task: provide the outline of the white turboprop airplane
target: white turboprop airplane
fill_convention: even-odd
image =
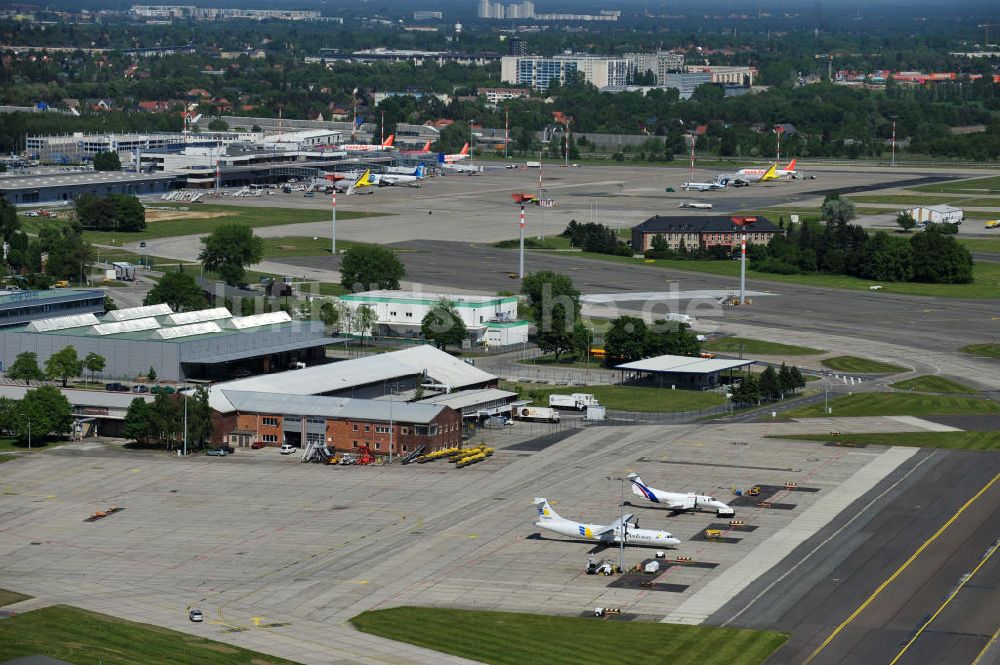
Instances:
[[[374,174],[371,177],[377,186],[393,186],[399,184],[409,184],[414,185],[424,178],[425,170],[425,166],[421,163],[410,173],[406,174],[396,173]]]
[[[631,481],[633,493],[655,503],[663,504],[667,509],[676,512],[698,511],[707,512],[715,512],[718,517],[731,517],[735,515],[734,509],[713,497],[691,493],[678,493],[659,490],[646,486],[637,474],[631,473],[626,477]]]
[[[688,202],[683,202],[677,207],[681,208],[700,209],[712,209],[713,205],[710,203]]]
[[[628,545],[656,547],[675,547],[681,543],[668,532],[659,530],[641,529],[629,522],[634,515],[628,514],[609,525],[604,525],[580,523],[562,518],[553,510],[545,498],[535,498],[534,502],[537,508],[538,520],[535,526],[575,539],[610,544],[624,543]]]
[[[796,177],[798,173],[795,169],[797,159],[793,159],[786,168],[775,168],[774,173],[774,178]],[[740,169],[737,173],[742,176],[764,176],[770,169],[752,168]]]

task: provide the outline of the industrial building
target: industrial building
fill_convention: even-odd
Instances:
[[[472,343],[494,347],[527,343],[530,323],[518,319],[518,299],[514,296],[500,297],[496,296],[415,292],[392,290],[377,290],[341,296],[341,301],[354,312],[363,305],[371,308],[377,315],[376,323],[379,336],[422,337],[421,327],[424,317],[436,306],[444,302],[449,303],[462,319]]]
[[[167,173],[147,174],[84,171],[80,172],[34,175],[6,175],[0,178],[0,195],[13,205],[66,202],[71,201],[81,194],[88,193],[104,196],[114,193],[138,195],[164,193],[170,190],[173,186],[175,175]]]
[[[10,367],[19,353],[35,352],[41,365],[53,354],[72,345],[81,358],[92,352],[105,357],[107,364],[102,376],[114,379],[128,379],[143,375],[152,367],[160,380],[209,379],[225,378],[239,372],[266,372],[323,360],[323,347],[331,341],[324,336],[323,323],[316,321],[292,321],[284,311],[235,318],[224,308],[175,313],[166,304],[110,311],[99,319],[93,313],[34,320],[25,325],[0,330],[0,360],[3,368]]]
[[[632,247],[635,252],[644,252],[652,248],[653,239],[657,236],[662,236],[671,249],[679,249],[682,243],[686,249],[723,247],[729,250],[737,249],[744,234],[748,244],[766,245],[776,235],[785,233],[765,217],[719,216],[661,216],[657,215],[632,228]]]
[[[664,388],[680,388],[699,389],[710,388],[719,384],[722,372],[746,368],[754,364],[754,360],[711,359],[669,355],[663,355],[618,365],[615,367],[622,372],[622,384],[652,385]]]
[[[36,319],[87,314],[99,314],[104,312],[105,292],[100,289],[68,289],[59,289],[24,291],[0,291],[0,328],[22,325]]]
[[[263,445],[326,443],[329,448],[350,451],[366,445],[377,453],[388,453],[391,433],[394,454],[405,454],[422,445],[431,450],[460,443],[463,420],[473,421],[510,413],[517,394],[497,389],[498,378],[430,346],[424,346],[305,368],[216,384],[209,389],[209,403],[216,415],[216,436],[236,446]]]
[[[963,209],[958,208],[946,205],[928,205],[915,207],[905,211],[910,214],[917,223],[923,225],[929,223],[941,223],[960,224],[964,218],[964,213]]]
[[[149,394],[137,394],[129,392],[112,392],[101,390],[60,389],[69,402],[75,420],[72,434],[74,438],[85,438],[91,436],[122,436],[124,419],[130,404],[134,399],[139,398],[147,402],[153,401],[154,397]],[[23,385],[0,385],[0,397],[20,401],[31,387]]]

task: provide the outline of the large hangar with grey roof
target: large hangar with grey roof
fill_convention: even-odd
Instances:
[[[92,313],[35,320],[25,325],[0,330],[0,357],[4,368],[11,366],[19,353],[35,352],[41,365],[53,354],[72,345],[81,358],[92,352],[106,358],[105,378],[120,379],[145,375],[152,366],[161,380],[208,379],[227,379],[238,371],[265,372],[281,370],[301,362],[312,363],[323,359],[325,345],[332,341],[324,335],[322,322],[294,321],[283,311],[235,318],[224,308],[175,313],[166,304],[111,311],[99,318]]]

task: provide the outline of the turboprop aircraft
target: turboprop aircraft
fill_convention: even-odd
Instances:
[[[632,473],[626,477],[631,481],[633,493],[655,503],[659,503],[669,510],[676,512],[698,511],[707,512],[714,512],[719,517],[731,517],[735,515],[734,509],[713,497],[691,493],[677,493],[654,489],[644,484],[638,474]]]
[[[608,544],[618,544],[623,542],[627,545],[655,547],[675,547],[681,543],[668,532],[659,530],[641,529],[629,522],[635,515],[628,514],[608,525],[580,523],[560,517],[549,504],[546,498],[535,498],[534,502],[537,508],[538,520],[534,526],[575,539]]]

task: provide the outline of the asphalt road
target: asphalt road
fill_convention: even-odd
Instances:
[[[880,292],[855,291],[751,280],[748,289],[775,292],[776,296],[758,297],[750,307],[720,310],[703,305],[689,310],[689,302],[671,303],[669,311],[689,313],[700,319],[723,315],[726,323],[739,323],[778,328],[792,328],[824,334],[854,336],[917,349],[954,350],[963,345],[991,339],[997,335],[996,305],[990,301],[904,296]],[[407,278],[431,291],[452,283],[473,291],[516,291],[520,283],[507,275],[517,272],[518,252],[477,244],[426,240],[401,243],[394,247],[411,250],[399,254],[407,269]],[[649,267],[626,267],[620,264],[558,252],[528,252],[525,271],[553,270],[569,275],[584,294],[599,293],[667,292],[673,283],[681,290],[709,289],[734,290],[739,286],[736,278]],[[339,256],[289,258],[286,265],[339,270]],[[668,311],[667,302],[651,300],[620,303],[628,310]]]
[[[899,664],[972,663],[1000,626],[999,556],[989,556],[1000,532],[1000,481],[974,498],[991,481],[1000,465],[1000,454],[957,451],[923,451],[892,474],[713,616],[709,622],[714,624],[776,629],[792,633],[788,642],[768,661],[769,665],[804,664],[891,663],[901,653]]]

